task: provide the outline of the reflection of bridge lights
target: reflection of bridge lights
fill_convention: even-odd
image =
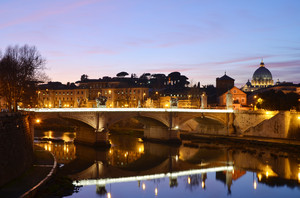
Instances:
[[[178,160],[178,155],[176,155],[175,157],[176,163]]]
[[[144,182],[142,185],[142,189],[145,190],[146,187]]]
[[[257,182],[254,180],[253,186],[256,191],[257,188]]]
[[[144,152],[144,148],[145,147],[141,146],[139,148],[139,153],[143,153]]]
[[[262,176],[259,172],[258,177],[259,181],[261,181],[262,177]]]
[[[159,195],[158,194],[158,190],[156,186],[155,191],[155,196]]]
[[[109,153],[112,154],[112,149],[111,150],[110,148]]]
[[[187,180],[188,184],[192,183],[191,182],[191,178],[189,176]]]
[[[183,176],[194,175],[199,174],[212,172],[227,171],[231,171],[233,170],[233,166],[225,166],[221,167],[207,168],[192,170],[191,170],[162,174],[145,175],[139,176],[124,177],[118,178],[96,179],[91,179],[76,181],[72,183],[77,186],[97,185],[105,185],[113,183],[127,182],[136,181],[142,181],[149,180],[158,179],[166,177],[171,177],[173,178]]]
[[[111,193],[109,191],[107,194],[107,198],[111,198]]]
[[[50,139],[54,136],[52,136],[53,134],[53,132],[51,131],[49,131],[49,135],[48,135]]]
[[[44,149],[47,150],[48,150],[48,147],[45,143]]]
[[[268,178],[269,174],[268,170],[267,172],[266,170],[266,178]]]
[[[202,188],[203,190],[205,187],[205,182],[203,180],[201,184]]]

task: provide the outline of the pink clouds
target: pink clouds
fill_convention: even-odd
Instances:
[[[101,55],[99,54],[112,55],[117,54],[118,52],[114,50],[106,49],[92,49],[84,51],[84,53],[90,55],[97,54]]]
[[[71,4],[64,5],[58,4],[60,5],[53,5],[50,7],[34,13],[27,16],[18,18],[14,20],[9,21],[3,24],[0,24],[0,29],[7,28],[7,27],[16,25],[24,23],[36,21],[41,20],[49,16],[61,14],[66,13],[83,6],[97,2],[102,1],[100,0],[80,0],[82,1],[78,1]]]
[[[276,62],[271,62],[266,65],[270,65],[268,66],[272,68],[284,69],[291,68],[295,67],[300,68],[300,61],[299,59],[297,60],[286,61]]]
[[[177,69],[171,68],[152,68],[154,69],[149,69],[144,71],[147,72],[154,74],[155,73],[161,73],[168,74],[175,71],[182,72],[192,71],[196,69],[194,68],[182,68],[178,69],[177,67]]]

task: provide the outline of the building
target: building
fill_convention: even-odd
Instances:
[[[3,109],[3,111],[8,109],[7,104],[5,98],[0,96],[0,110],[2,111]]]
[[[38,85],[38,92],[37,90],[38,98],[38,103],[35,107],[44,108],[69,108],[88,107],[88,100],[89,90],[85,88],[76,86],[74,83],[63,84],[60,82],[47,82],[49,83],[45,84]]]
[[[224,107],[225,105],[226,107],[227,96],[227,94],[229,91],[232,95],[233,103],[233,105],[235,109],[239,109],[243,106],[247,106],[247,94],[241,90],[234,86],[234,79],[226,75],[226,72],[222,77],[218,78],[216,78],[216,87],[218,106]]]
[[[262,60],[258,69],[257,68],[253,74],[253,76],[251,82],[248,79],[248,81],[242,88],[243,91],[246,92],[252,92],[257,90],[263,88],[269,87],[274,85],[274,84],[271,72],[266,68],[264,63],[263,60]]]
[[[243,106],[247,106],[247,94],[236,87],[235,86],[229,90],[232,95],[233,101],[234,110],[235,109],[240,109],[242,105]],[[226,92],[219,96],[219,105],[222,106],[226,106],[226,96],[228,92]]]
[[[216,86],[217,96],[219,96],[226,92],[232,88],[234,87],[234,81],[236,81],[232,78],[226,75],[226,71],[225,73],[222,77],[218,78],[216,78]]]
[[[79,86],[88,90],[88,102],[89,100],[88,107],[97,107],[97,101],[96,103],[97,98],[101,97],[105,97],[107,101],[106,102],[106,107],[115,108],[129,108],[142,107],[149,96],[149,88],[144,86],[143,84],[140,84],[137,78],[113,77],[115,78],[105,77],[97,79],[90,79],[86,78],[76,82]]]

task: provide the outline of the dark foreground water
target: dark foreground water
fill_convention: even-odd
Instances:
[[[130,136],[114,135],[109,136],[113,147],[107,150],[98,150],[80,145],[75,145],[71,142],[77,134],[73,133],[49,131],[36,133],[36,137],[62,139],[66,142],[47,141],[35,143],[54,153],[59,163],[63,165],[61,170],[74,180],[74,184],[81,186],[78,193],[73,193],[70,197],[86,197],[90,198],[109,197],[113,198],[126,197],[223,197],[300,197],[300,154],[298,150],[285,150],[285,148],[267,147],[253,145],[206,142],[199,143],[185,142],[179,147],[143,142],[139,138]]]

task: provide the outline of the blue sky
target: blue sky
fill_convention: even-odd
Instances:
[[[225,72],[235,80],[237,86],[243,85],[247,80],[252,78],[252,74],[259,65],[261,58],[264,58],[265,65],[272,72],[274,81],[291,81],[300,84],[300,1],[296,0],[253,0],[249,1],[233,0],[150,0],[82,0],[0,0],[0,47],[3,52],[8,45],[23,44],[35,45],[47,61],[46,72],[52,81],[73,82],[79,80],[82,74],[86,74],[91,78],[99,78],[105,76],[115,76],[118,72],[123,71],[140,75],[146,72],[167,74],[173,71],[178,71],[187,76],[192,83],[215,84],[215,78],[222,76]]]

